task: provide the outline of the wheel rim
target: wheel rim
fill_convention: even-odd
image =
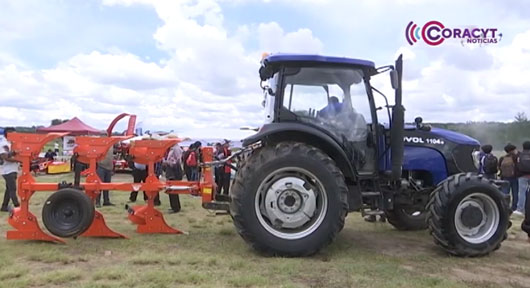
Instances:
[[[77,227],[82,219],[81,210],[80,206],[74,201],[68,201],[66,199],[61,201],[53,203],[47,203],[54,206],[50,207],[52,208],[51,217],[55,227],[63,231],[68,231],[73,229]]]
[[[458,203],[455,214],[455,226],[458,234],[466,241],[475,244],[483,243],[490,239],[496,232],[500,222],[500,214],[499,209],[495,201],[488,195],[481,193],[474,193],[467,196]]]
[[[270,233],[275,236],[283,239],[294,240],[303,238],[314,232],[320,225],[324,219],[327,211],[327,195],[321,181],[308,171],[298,167],[286,167],[275,171],[266,176],[258,188],[255,199],[255,211],[260,224]]]

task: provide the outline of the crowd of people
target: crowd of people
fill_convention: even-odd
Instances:
[[[510,196],[511,202],[511,209],[515,215],[526,216],[522,224],[522,228],[529,236],[530,242],[530,141],[525,141],[522,145],[522,151],[518,151],[517,147],[509,142],[504,148],[505,155],[498,158],[492,153],[493,149],[492,145],[483,145],[479,154],[479,158],[478,173],[482,174],[489,179],[499,179],[505,181],[502,185],[502,190],[505,194]]]

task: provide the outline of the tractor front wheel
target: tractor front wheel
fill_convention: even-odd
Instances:
[[[301,143],[286,142],[271,146],[267,146],[253,153],[238,172],[232,189],[231,214],[239,234],[258,251],[271,255],[288,256],[305,256],[313,254],[329,244],[343,227],[348,206],[347,201],[347,189],[343,175],[331,158],[318,149]]]
[[[493,183],[479,175],[469,173],[454,175],[444,181],[433,191],[428,206],[428,223],[431,234],[434,238],[435,243],[451,254],[459,256],[483,256],[499,248],[501,244],[507,237],[507,230],[509,226],[509,207],[505,196]]]

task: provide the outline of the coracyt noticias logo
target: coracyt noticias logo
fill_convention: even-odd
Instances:
[[[406,26],[405,34],[407,41],[410,45],[414,45],[418,41],[423,40],[427,45],[436,46],[442,44],[447,39],[457,39],[470,44],[496,44],[502,37],[502,33],[498,33],[498,28],[448,28],[438,21],[430,21],[422,26],[419,26],[412,21]]]

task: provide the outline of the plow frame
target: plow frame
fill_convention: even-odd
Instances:
[[[178,139],[151,140],[153,139],[138,140],[131,143],[130,153],[135,162],[147,165],[148,173],[145,183],[103,183],[97,174],[97,163],[103,159],[108,150],[115,144],[133,136],[113,136],[101,137],[77,136],[74,152],[77,156],[77,160],[82,163],[88,164],[88,169],[82,172],[86,177],[85,182],[81,182],[73,188],[84,191],[94,202],[102,190],[127,191],[145,191],[148,199],[146,204],[127,207],[128,217],[131,222],[137,225],[137,232],[149,234],[154,233],[179,234],[184,232],[170,226],[164,220],[163,213],[154,207],[154,197],[162,190],[169,194],[191,194],[200,196],[203,206],[215,200],[215,185],[213,175],[213,147],[205,147],[201,149],[203,157],[201,181],[160,181],[154,171],[155,163],[161,161],[168,149],[182,140]],[[6,237],[10,240],[34,240],[65,243],[63,239],[47,234],[41,229],[35,216],[29,210],[29,202],[34,193],[38,191],[55,191],[74,185],[65,183],[42,183],[36,182],[30,171],[31,160],[37,157],[45,144],[69,133],[55,133],[41,134],[19,133],[14,132],[8,134],[8,140],[11,141],[16,160],[22,163],[22,172],[18,180],[18,195],[20,199],[21,205],[10,212],[8,223],[15,229],[6,232]],[[114,231],[108,227],[102,213],[96,211],[95,216],[89,228],[79,236],[90,237],[127,238],[127,236]]]

